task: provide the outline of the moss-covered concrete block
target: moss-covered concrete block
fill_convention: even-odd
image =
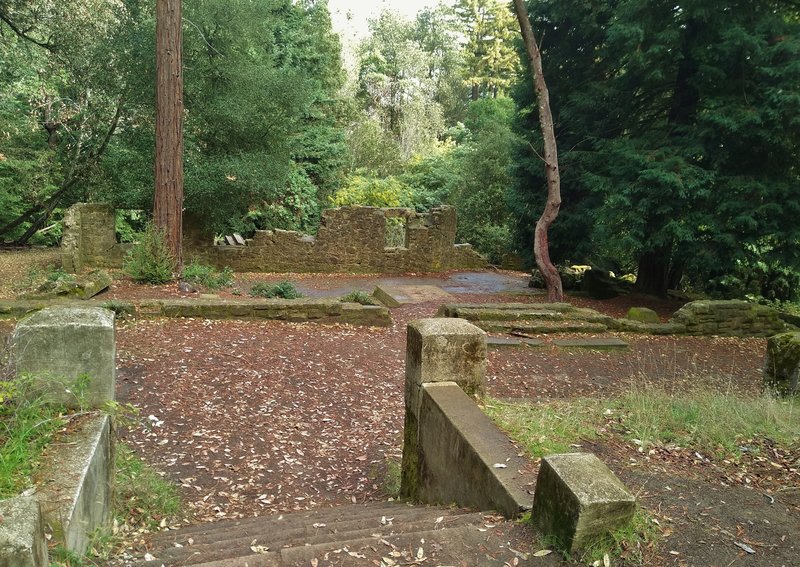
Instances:
[[[631,307],[626,314],[627,319],[649,324],[657,324],[661,322],[658,315],[654,310],[645,307]]]
[[[582,549],[599,538],[624,526],[632,520],[636,507],[635,499],[609,468],[594,455],[587,453],[549,455],[543,459],[534,494],[532,517],[533,524],[546,535],[554,537],[565,551],[573,552]]]
[[[781,395],[793,395],[800,392],[800,332],[787,332],[770,337],[767,342],[767,350],[764,367],[763,378],[765,388]]]

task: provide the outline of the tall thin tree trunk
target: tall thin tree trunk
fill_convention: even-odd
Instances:
[[[182,55],[181,0],[157,0],[156,51],[156,109],[157,113],[156,127],[155,186],[153,211],[154,223],[163,233],[167,244],[175,259],[175,269],[178,274],[182,269],[182,249],[183,171],[183,90]]]
[[[539,109],[539,118],[544,144],[544,156],[547,184],[547,199],[544,210],[535,227],[534,240],[534,254],[536,262],[545,282],[548,293],[548,301],[559,302],[563,300],[563,289],[559,272],[552,262],[549,253],[548,230],[558,215],[561,203],[560,180],[556,139],[548,91],[543,73],[541,54],[532,29],[524,0],[514,0],[514,7],[520,26],[522,36],[530,62]]]

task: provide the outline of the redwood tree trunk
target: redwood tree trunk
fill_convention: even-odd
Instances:
[[[666,297],[668,289],[670,272],[670,251],[668,247],[663,247],[659,249],[642,253],[639,257],[636,285],[637,291],[646,294],[654,295],[660,297]]]
[[[168,246],[174,255],[176,273],[182,270],[182,254],[183,166],[183,95],[181,0],[156,0],[156,47],[156,131],[155,186],[153,213],[155,226],[162,231]]]
[[[556,140],[548,90],[544,79],[541,55],[532,29],[524,0],[514,0],[514,6],[520,25],[522,36],[530,62],[539,109],[539,118],[543,139],[544,156],[547,184],[547,199],[544,210],[535,227],[534,240],[534,254],[536,262],[545,282],[548,293],[548,301],[559,302],[563,300],[563,289],[559,272],[552,262],[549,255],[548,229],[558,215],[561,203],[560,180]]]

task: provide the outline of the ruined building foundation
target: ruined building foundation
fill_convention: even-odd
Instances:
[[[452,207],[442,206],[423,214],[404,208],[344,207],[324,210],[317,236],[305,235],[295,231],[275,230],[256,231],[254,236],[235,245],[215,244],[213,234],[205,234],[188,220],[184,219],[183,254],[187,261],[194,260],[220,268],[227,267],[239,272],[352,272],[361,273],[384,272],[429,272],[483,268],[488,262],[468,244],[455,244],[456,214]],[[117,243],[115,235],[115,211],[110,205],[79,203],[69,208],[65,215],[62,245],[62,265],[67,272],[79,272],[85,268],[120,268],[130,245]],[[401,224],[405,232],[403,246],[387,246],[387,232],[391,223]]]

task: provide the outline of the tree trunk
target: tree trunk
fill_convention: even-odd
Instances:
[[[476,102],[479,98],[480,92],[478,83],[473,82],[472,84],[471,91],[471,100]]]
[[[639,258],[639,263],[637,273],[636,288],[639,292],[660,297],[666,297],[670,278],[670,261],[671,255],[668,247],[663,247],[659,249],[642,253]]]
[[[174,255],[176,274],[182,270],[182,221],[183,199],[183,95],[181,5],[180,0],[157,0],[156,29],[156,115],[155,189],[153,211],[154,223],[163,233],[168,247]]]
[[[534,254],[536,262],[545,282],[548,293],[548,301],[559,302],[563,300],[563,290],[560,276],[549,255],[548,229],[558,215],[561,203],[560,180],[556,140],[548,90],[544,79],[541,55],[532,29],[524,0],[514,0],[514,5],[522,36],[530,62],[539,108],[539,118],[544,144],[544,156],[547,184],[547,199],[544,210],[536,225],[534,236]]]

